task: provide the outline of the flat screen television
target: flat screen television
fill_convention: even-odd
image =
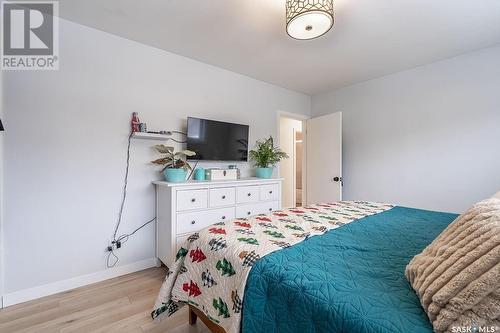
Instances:
[[[248,161],[248,145],[249,125],[244,125],[224,122],[197,118],[192,117],[188,117],[187,126],[187,149],[196,152],[196,155],[189,159],[220,161]]]

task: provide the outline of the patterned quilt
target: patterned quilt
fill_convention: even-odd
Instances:
[[[227,333],[239,332],[240,328],[244,294],[247,278],[251,268],[259,259],[278,250],[290,247],[312,236],[321,235],[328,231],[345,225],[358,219],[385,211],[394,206],[386,204],[356,201],[344,201],[328,204],[321,204],[273,212],[272,214],[255,216],[247,219],[237,219],[230,222],[220,222],[190,236],[184,245],[177,253],[175,262],[170,267],[152,313],[153,319],[173,315],[182,305],[190,304],[202,311],[214,322],[225,329]]]

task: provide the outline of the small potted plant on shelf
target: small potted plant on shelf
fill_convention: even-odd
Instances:
[[[274,145],[274,141],[271,135],[270,137],[256,142],[256,148],[249,152],[251,160],[252,159],[256,167],[256,176],[259,178],[271,178],[273,171],[274,166],[280,161],[284,159],[288,158],[288,155],[278,147]]]
[[[156,145],[152,147],[161,154],[166,155],[151,162],[151,163],[164,166],[164,167],[161,171],[164,175],[166,182],[182,182],[186,180],[188,170],[191,170],[191,166],[187,161],[187,157],[196,155],[196,153],[190,150],[186,150],[175,152],[173,147],[162,145]]]

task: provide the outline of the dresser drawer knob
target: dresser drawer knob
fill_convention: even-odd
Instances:
[[[270,192],[269,190],[269,194],[272,194],[273,193],[272,189]]]
[[[193,225],[197,222],[193,220],[194,221],[191,221],[192,226]]]
[[[194,203],[196,200],[195,198],[192,198],[191,201],[192,202]]]
[[[269,208],[269,211],[272,211],[272,208]]]
[[[251,195],[251,193],[249,193],[246,195],[250,197]]]
[[[247,215],[251,215],[251,214],[250,210],[248,213],[247,211]]]
[[[222,220],[225,220],[226,218],[226,216],[222,216]]]
[[[224,195],[223,194],[222,199],[226,199],[226,196]]]

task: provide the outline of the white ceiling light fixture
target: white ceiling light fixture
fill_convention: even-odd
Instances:
[[[334,23],[333,10],[333,0],[286,0],[286,29],[289,36],[296,39],[303,40],[313,39],[321,36],[330,30]]]

